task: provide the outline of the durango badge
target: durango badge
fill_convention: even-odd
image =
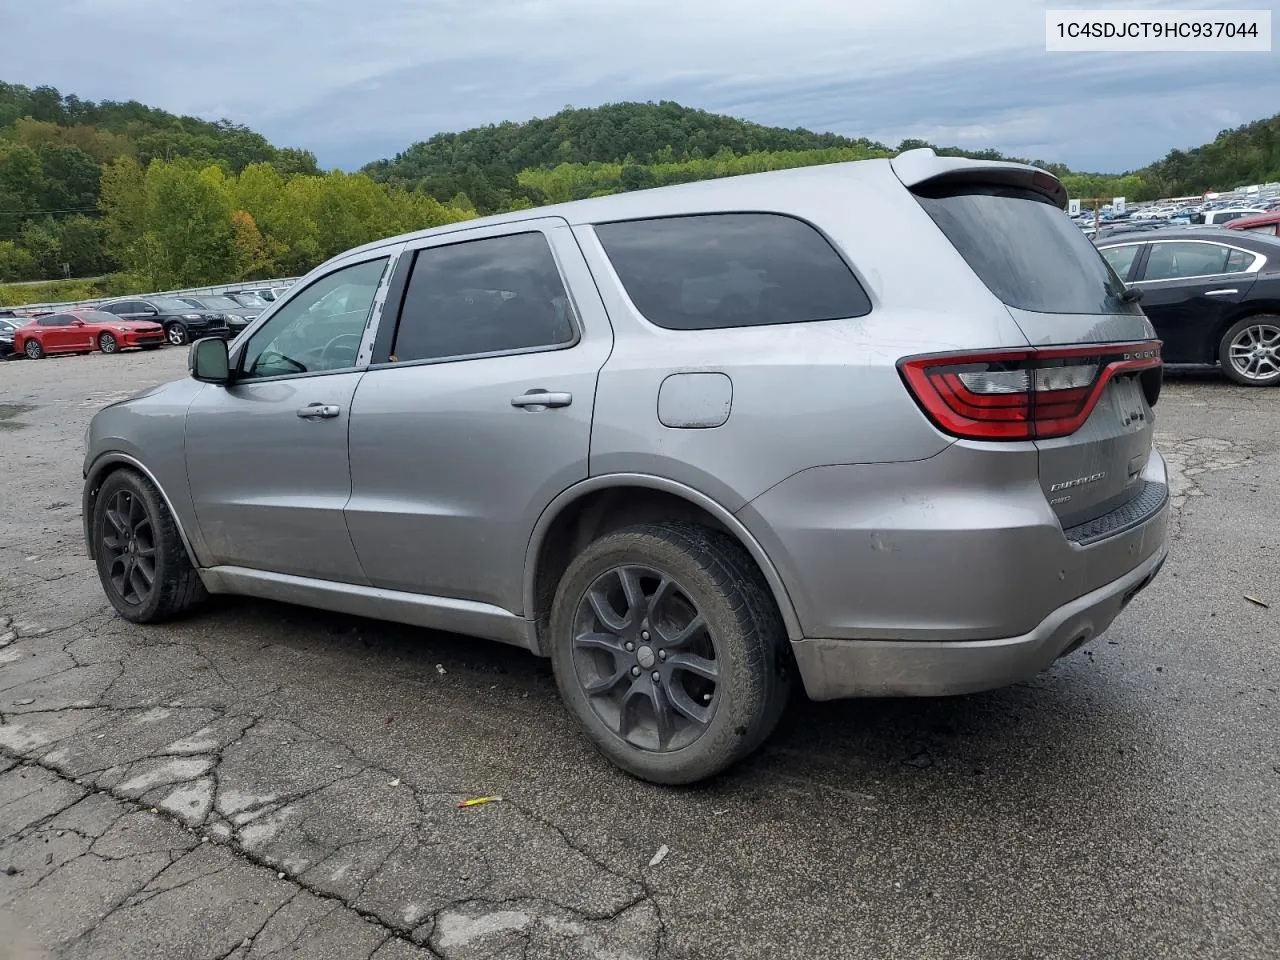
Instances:
[[[1078,487],[1095,482],[1103,478],[1107,475],[1106,471],[1102,471],[1091,475],[1053,484],[1050,488],[1050,493],[1054,492]]]

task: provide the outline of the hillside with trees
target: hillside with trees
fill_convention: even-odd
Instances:
[[[553,116],[436,135],[354,174],[321,171],[308,150],[275,147],[260,134],[234,123],[179,116],[135,102],[87,101],[54,90],[0,83],[0,282],[58,278],[67,264],[73,277],[111,276],[93,291],[115,293],[302,273],[327,257],[369,239],[485,214],[663,185],[777,169],[887,156],[928,143],[913,139],[891,146],[866,139],[765,126],[672,103],[616,103],[588,109],[567,108]],[[1149,199],[1280,179],[1280,115],[1220,133],[1213,142],[1190,150],[1175,150],[1150,166],[1122,175],[1078,173],[1052,161],[1030,160],[1062,177],[1071,196]],[[935,147],[940,153],[991,159],[1019,159],[995,152]],[[0,302],[44,295],[0,288]],[[76,287],[66,298],[91,294]]]
[[[35,88],[0,83],[0,282],[57,278],[66,264],[73,278],[115,273],[109,282],[94,291],[63,291],[67,298],[95,292],[117,293],[300,273],[350,246],[395,233],[449,222],[472,213],[448,208],[424,194],[376,183],[366,175],[321,171],[310,151],[273,146],[260,134],[236,124],[175,115],[134,102],[86,101],[48,87]],[[0,291],[0,303],[28,298],[12,288]]]

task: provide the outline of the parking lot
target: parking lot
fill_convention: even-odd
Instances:
[[[629,779],[592,752],[559,704],[548,663],[502,645],[256,601],[221,599],[178,624],[139,628],[111,613],[83,547],[80,514],[82,433],[97,407],[185,371],[185,349],[0,364],[0,871],[0,941],[39,956],[161,958],[678,958],[1272,958],[1280,954],[1280,523],[1280,391],[1238,388],[1211,374],[1171,375],[1158,406],[1158,444],[1170,462],[1176,509],[1170,562],[1107,634],[1029,684],[951,700],[794,703],[777,734],[758,754],[709,786],[668,790]],[[491,794],[503,800],[459,810],[458,801]]]

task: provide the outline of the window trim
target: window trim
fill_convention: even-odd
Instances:
[[[396,300],[394,307],[389,299],[384,310],[387,332],[378,336],[375,353],[368,366],[368,370],[396,369],[545,353],[571,349],[583,342],[585,330],[580,309],[552,235],[552,229],[568,229],[568,222],[557,216],[519,220],[490,226],[438,234],[407,244],[403,252],[404,267],[395,290]],[[568,301],[570,324],[573,330],[573,338],[563,343],[467,354],[399,361],[390,360],[390,351],[395,342],[403,316],[403,309],[418,256],[429,251],[446,247],[528,234],[540,234],[548,248]]]
[[[1258,274],[1267,261],[1267,255],[1244,247],[1222,241],[1197,238],[1177,239],[1172,238],[1147,241],[1151,249],[1147,251],[1146,260],[1142,267],[1143,277],[1132,282],[1148,284],[1185,282],[1203,279],[1214,279],[1224,277],[1234,277]],[[1241,271],[1212,273],[1168,278],[1146,279],[1145,275],[1151,256],[1157,245],[1170,243],[1187,244],[1200,244],[1223,247],[1250,255],[1254,258],[1247,269]]]
[[[634,216],[595,221],[581,225],[590,229],[591,237],[615,287],[634,316],[640,320],[648,329],[665,334],[691,334],[764,328],[790,327],[800,324],[840,322],[869,316],[877,310],[877,302],[870,287],[842,249],[822,227],[808,218],[787,211],[754,208],[750,209],[715,209],[647,216]],[[732,216],[736,215],[774,216],[798,221],[816,232],[827,244],[840,262],[845,266],[862,292],[868,303],[867,311],[848,317],[794,321],[766,324],[750,324],[719,327],[679,328],[660,325],[651,320],[639,309],[619,275],[606,247],[596,231],[596,227],[616,224],[714,216]]]
[[[272,302],[272,309],[265,311],[234,338],[230,346],[229,366],[233,373],[227,388],[234,388],[241,385],[276,382],[362,372],[369,368],[368,353],[381,318],[383,302],[390,278],[404,244],[388,244],[387,246],[361,251],[360,255],[322,264],[290,287],[288,297]],[[266,377],[243,377],[242,372],[245,351],[250,340],[282,308],[315,284],[344,269],[382,259],[388,260],[374,295],[355,362],[352,366],[334,370],[296,372]]]

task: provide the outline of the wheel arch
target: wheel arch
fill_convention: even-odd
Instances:
[[[803,638],[799,620],[780,574],[757,539],[737,517],[712,498],[692,488],[662,477],[642,474],[614,474],[589,478],[562,492],[543,510],[530,537],[524,566],[523,605],[524,615],[534,622],[534,654],[547,655],[541,641],[557,584],[570,561],[585,545],[602,534],[636,522],[677,519],[693,520],[727,533],[744,547],[764,576],[791,640]]]
[[[91,536],[93,511],[98,491],[109,475],[121,469],[132,469],[141,474],[155,487],[169,512],[182,542],[193,565],[199,567],[197,555],[179,514],[166,491],[154,474],[138,459],[120,450],[101,454],[86,471],[82,499],[82,515],[86,548],[92,560]]]

